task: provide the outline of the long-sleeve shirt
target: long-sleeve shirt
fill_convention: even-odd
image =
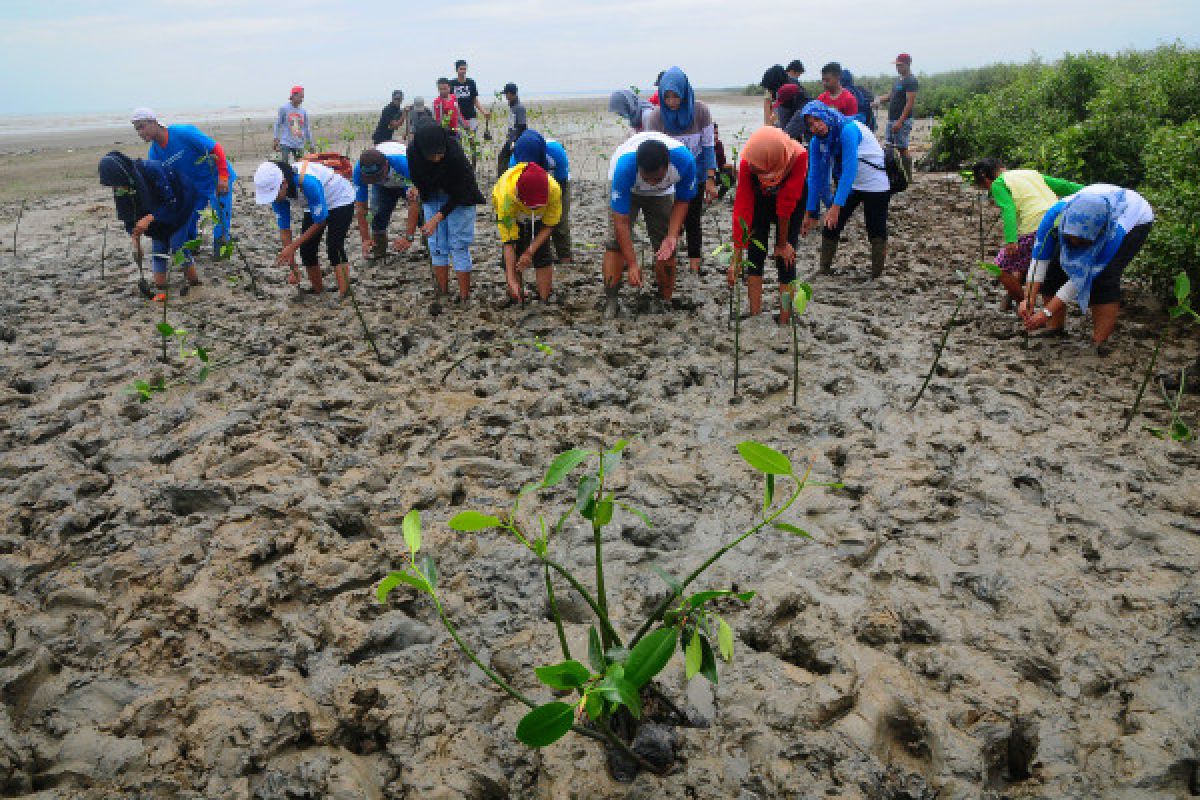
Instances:
[[[382,110],[375,130],[372,135],[372,142],[377,145],[384,142],[391,141],[396,128],[391,127],[391,123],[396,120],[403,122],[403,118],[406,113],[406,109],[397,106],[390,101]]]
[[[474,171],[459,143],[452,137],[448,140],[444,158],[439,162],[430,162],[420,152],[417,143],[407,152],[410,175],[424,203],[442,193],[448,197],[439,210],[445,218],[458,207],[476,205],[486,202],[478,186]]]
[[[407,147],[399,142],[384,141],[377,144],[376,149],[383,153],[389,164],[389,172],[386,178],[375,185],[390,189],[402,189],[411,186],[411,179],[407,156]],[[353,168],[352,177],[352,182],[355,188],[355,202],[368,203],[369,193],[369,185],[362,180],[360,164],[356,162]]]
[[[1083,185],[1039,173],[1033,170],[1007,170],[994,179],[990,192],[1002,214],[1005,243],[1015,243],[1020,236],[1034,233],[1048,209],[1061,197],[1073,194],[1083,189]]]
[[[131,233],[138,220],[147,213],[153,215],[154,219],[146,232],[154,240],[168,239],[172,234],[191,220],[196,206],[196,193],[193,185],[184,178],[179,172],[163,162],[152,160],[136,160],[133,167],[145,182],[150,196],[136,199],[132,194],[117,195],[117,214],[127,233]]]
[[[698,188],[696,160],[687,147],[680,142],[662,133],[648,131],[634,135],[619,146],[610,160],[609,179],[611,187],[610,211],[627,216],[631,210],[631,199],[633,194],[660,196],[674,194],[676,202],[690,202],[696,195]],[[659,141],[667,146],[669,154],[668,168],[663,179],[654,185],[646,182],[637,169],[636,154],[638,147],[644,142],[651,139]]]
[[[548,177],[549,188],[547,204],[533,210],[522,203],[517,194],[517,182],[528,166],[528,162],[522,162],[506,171],[497,181],[493,188],[492,197],[497,219],[498,232],[503,243],[515,242],[519,237],[519,223],[524,219],[539,219],[547,227],[557,226],[561,220],[562,210],[562,198],[560,186],[553,177]]]
[[[823,199],[830,205],[844,206],[852,190],[872,192],[887,191],[890,185],[887,178],[882,148],[874,135],[860,122],[849,120],[842,126],[839,136],[841,155],[840,160],[841,170],[837,178],[837,191],[830,199],[829,189],[833,167],[832,148],[829,143],[822,142],[820,137],[813,137],[809,160],[807,212],[817,213]]]
[[[325,222],[331,209],[351,204],[354,200],[354,189],[350,182],[330,168],[317,163],[305,162],[298,167],[292,166],[297,182],[297,198],[286,197],[273,203],[272,208],[276,213],[279,230],[291,230],[291,204],[295,203],[310,213],[314,224]]]
[[[715,152],[715,128],[710,111],[705,103],[696,100],[694,107],[692,125],[682,132],[668,132],[665,128],[665,122],[661,108],[656,107],[645,112],[642,119],[644,131],[656,131],[667,135],[684,144],[695,158],[701,177],[707,174],[708,170],[716,171],[717,167]]]
[[[303,107],[295,106],[289,102],[279,108],[274,126],[274,136],[279,142],[281,146],[294,149],[311,148],[313,144],[313,139],[308,112]]]
[[[217,178],[232,182],[236,175],[221,145],[193,125],[171,125],[166,128],[167,138],[163,145],[153,140],[148,149],[148,159],[166,164],[178,173],[195,188],[198,202],[203,202],[216,193]]]
[[[746,246],[742,234],[743,224],[747,232],[753,228],[753,217],[756,198],[766,194],[744,157],[738,165],[738,179],[733,212],[733,234],[735,247],[742,248]],[[791,170],[774,191],[776,216],[781,219],[790,218],[803,195],[808,172],[808,153],[804,152],[798,157]]]

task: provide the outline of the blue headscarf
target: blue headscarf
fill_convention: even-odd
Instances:
[[[526,129],[517,139],[513,147],[513,158],[516,163],[529,162],[537,164],[547,171],[551,170],[547,156],[546,141],[540,133],[532,129]]]
[[[686,131],[692,124],[694,120],[695,96],[685,73],[679,67],[672,67],[664,72],[659,82],[660,111],[666,132],[677,134]],[[683,98],[679,109],[674,111],[669,108],[665,100],[665,94],[668,90]]]
[[[648,101],[641,98],[630,89],[621,89],[613,92],[610,96],[608,107],[609,111],[616,113],[626,119],[632,127],[641,129],[642,125],[642,117],[644,112],[652,107]]]
[[[811,100],[801,110],[801,117],[812,117],[824,122],[828,129],[827,135],[821,136],[813,135],[812,140],[817,146],[832,162],[840,158],[841,142],[841,131],[843,127],[849,120],[837,110],[817,100]]]
[[[1080,289],[1078,299],[1081,309],[1087,310],[1093,279],[1109,265],[1126,233],[1118,223],[1128,205],[1127,190],[1114,186],[1105,186],[1102,190],[1081,192],[1068,201],[1060,217],[1060,263],[1065,272]],[[1067,235],[1083,239],[1091,243],[1081,248],[1071,247],[1066,240]]]

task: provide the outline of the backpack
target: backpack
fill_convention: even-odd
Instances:
[[[877,121],[872,105],[875,99],[873,93],[866,89],[856,84],[845,88],[848,89],[857,101],[859,113],[863,116],[863,122],[874,132],[877,128]]]
[[[900,158],[896,155],[896,150],[893,144],[889,142],[883,145],[884,155],[884,162],[883,169],[886,173],[889,183],[889,194],[895,194],[905,191],[910,185],[910,177],[905,170]],[[880,166],[862,157],[858,157],[860,162],[878,170]]]
[[[302,160],[304,164],[315,163],[328,167],[347,180],[352,180],[354,164],[348,157],[336,152],[322,152],[305,155]],[[302,164],[300,175],[303,179],[304,168]]]

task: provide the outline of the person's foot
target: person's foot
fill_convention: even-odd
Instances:
[[[604,319],[615,319],[619,317],[620,311],[619,297],[614,291],[606,296],[604,311]]]
[[[1008,312],[1012,310],[1014,303],[1013,298],[1007,294],[1002,300],[999,307],[1002,312]]]
[[[1098,358],[1106,358],[1115,350],[1114,346],[1111,342],[1105,341],[1106,342],[1094,343],[1091,349],[1093,355]]]
[[[1033,331],[1028,335],[1032,338],[1045,339],[1062,337],[1066,335],[1065,326],[1056,328],[1041,328]]]

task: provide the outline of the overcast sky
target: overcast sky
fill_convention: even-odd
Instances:
[[[291,84],[304,84],[311,107],[386,102],[391,88],[403,88],[409,96],[434,94],[434,79],[452,72],[454,58],[465,57],[485,96],[512,79],[527,93],[602,91],[631,84],[649,86],[660,69],[678,63],[698,87],[732,86],[755,82],[765,66],[798,57],[808,66],[810,78],[825,61],[838,60],[862,75],[889,71],[896,52],[911,52],[916,72],[930,72],[1002,61],[1024,61],[1035,53],[1052,60],[1065,52],[1149,47],[1181,37],[1193,46],[1200,37],[1200,0],[1079,0],[966,3],[956,0],[862,0],[814,3],[749,0],[583,0],[506,0],[502,2],[319,2],[315,0],[167,0],[114,2],[0,0],[0,113],[26,113],[118,110],[139,105],[176,109],[266,105],[285,100]]]

